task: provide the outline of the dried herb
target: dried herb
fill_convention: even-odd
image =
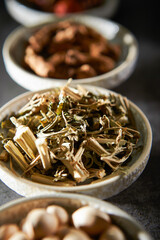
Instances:
[[[25,175],[35,181],[53,185],[72,186],[82,183],[89,183],[96,179],[101,179],[105,176],[120,168],[123,163],[128,160],[134,149],[141,134],[136,129],[128,100],[120,95],[116,95],[112,93],[108,95],[94,94],[81,86],[74,89],[67,85],[59,89],[57,89],[43,93],[34,95],[25,106],[22,107],[18,112],[1,122],[1,139],[5,150],[0,154],[0,160],[6,160],[7,151],[23,171],[22,175]],[[12,132],[12,138],[10,137]]]

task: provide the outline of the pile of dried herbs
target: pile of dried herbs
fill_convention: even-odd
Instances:
[[[73,186],[82,183],[89,183],[96,179],[100,179],[118,169],[130,156],[138,140],[140,135],[135,126],[128,101],[120,95],[111,94],[105,95],[100,94],[96,95],[78,85],[76,89],[72,89],[67,85],[62,88],[39,94],[35,94],[29,102],[16,113],[1,122],[1,138],[4,149],[0,156],[0,160],[10,159],[10,166],[13,170],[12,161],[15,161],[23,171],[22,175],[30,178],[34,181],[49,184],[63,186]]]

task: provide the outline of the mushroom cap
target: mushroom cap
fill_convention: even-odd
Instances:
[[[31,240],[29,238],[24,232],[20,231],[18,232],[17,232],[11,236],[8,240]]]
[[[59,240],[61,239],[57,236],[48,236],[46,237],[45,237],[41,240]]]
[[[63,207],[56,205],[51,205],[49,206],[48,206],[46,210],[48,212],[46,213],[52,214],[54,215],[58,218],[59,222],[60,225],[65,224],[67,224],[69,220],[69,216],[67,212]]]
[[[0,228],[0,240],[8,240],[8,238],[9,238],[15,233],[19,231],[19,227],[15,224],[4,224],[6,225],[2,225]]]
[[[22,229],[31,239],[35,238],[36,239],[40,239],[46,236],[51,235],[57,232],[59,223],[57,217],[48,213],[47,213],[45,209],[35,209],[31,211],[30,211],[22,225]]]
[[[111,220],[108,214],[103,212],[99,210],[89,206],[85,206],[85,207],[80,208],[73,213],[72,215],[72,219],[74,227],[78,229],[81,229],[87,233],[92,236],[100,234],[106,229],[111,222]]]
[[[109,225],[107,229],[103,232],[99,239],[100,240],[126,240],[125,236],[121,229],[119,227],[112,224],[113,225]]]
[[[83,240],[81,239],[86,240],[91,240],[89,236],[83,231],[78,229],[71,228],[67,231],[69,232],[64,236],[63,240]]]

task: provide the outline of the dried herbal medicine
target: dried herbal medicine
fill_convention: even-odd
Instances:
[[[59,79],[66,79],[70,78],[77,79],[81,79],[88,78],[100,75],[112,70],[116,65],[120,57],[121,51],[119,44],[113,44],[110,42],[99,33],[93,29],[77,22],[67,21],[60,21],[62,22],[46,25],[35,32],[30,36],[28,40],[28,44],[25,50],[24,62],[25,62],[27,69],[29,69],[39,76],[43,77]]]
[[[75,89],[71,88],[67,85],[59,89],[56,89],[42,93],[37,93],[18,111],[1,122],[1,142],[4,149],[0,156],[0,160],[7,159],[17,163],[22,170],[22,175],[40,183],[62,186],[71,186],[89,183],[96,179],[101,179],[119,169],[123,163],[129,159],[136,145],[140,135],[136,128],[130,107],[127,99],[117,94],[111,93],[108,95],[99,94],[97,95],[80,86]]]

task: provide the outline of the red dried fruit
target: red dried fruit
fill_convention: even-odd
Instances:
[[[53,8],[53,12],[54,12],[58,15],[65,15],[67,13],[79,12],[83,10],[79,3],[77,1],[73,0],[61,0],[59,1],[55,4]]]

